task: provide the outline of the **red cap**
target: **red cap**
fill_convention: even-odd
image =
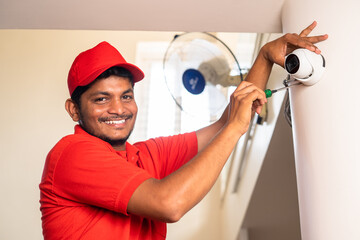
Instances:
[[[89,84],[95,80],[98,76],[108,69],[115,66],[119,66],[124,68],[130,71],[133,76],[134,83],[139,81],[144,78],[144,74],[141,69],[134,65],[126,62],[126,61],[119,52],[118,50],[108,43],[104,41],[100,43],[96,46],[90,49],[79,54],[74,61],[70,69],[68,76],[68,85],[69,91],[71,96],[76,87],[81,86],[85,86]]]

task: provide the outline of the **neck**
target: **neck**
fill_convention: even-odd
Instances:
[[[115,150],[118,151],[125,151],[126,149],[126,143],[120,144],[112,144],[110,143]]]

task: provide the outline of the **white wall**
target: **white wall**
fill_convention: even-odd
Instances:
[[[325,42],[318,44],[326,60],[326,72],[323,78],[316,85],[309,87],[300,87],[291,89],[291,105],[293,117],[293,131],[296,166],[298,185],[300,214],[302,238],[306,240],[334,240],[340,239],[355,240],[360,239],[360,234],[358,225],[360,221],[360,150],[359,137],[360,133],[358,103],[360,84],[358,76],[360,49],[359,41],[360,35],[359,20],[360,2],[355,0],[334,1],[320,0],[315,1],[307,0],[302,1],[288,0],[283,9],[283,23],[284,31],[297,32],[314,20],[318,20],[318,26],[313,33],[318,34],[329,33],[329,39]]]
[[[195,1],[189,0],[178,0],[172,1],[154,0],[150,1],[146,0],[127,1],[109,0],[96,1],[78,0],[47,1],[39,0],[31,0],[27,1],[19,0],[0,0],[0,29],[80,29],[91,30],[95,29],[112,30],[136,30],[159,31],[199,31],[222,32],[281,32],[281,23],[280,16],[283,0],[243,0],[239,1],[229,0],[199,0]]]

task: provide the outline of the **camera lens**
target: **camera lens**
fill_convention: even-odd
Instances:
[[[299,69],[300,64],[299,59],[295,54],[291,54],[286,58],[285,65],[286,71],[291,74],[292,74],[296,73]]]

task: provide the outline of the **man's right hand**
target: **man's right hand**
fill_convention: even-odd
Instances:
[[[228,121],[226,125],[230,125],[233,130],[239,132],[240,136],[246,132],[249,126],[251,119],[255,112],[260,114],[262,107],[267,101],[266,95],[265,95],[264,91],[257,87],[253,84],[243,80],[233,93],[230,98],[229,111]]]

